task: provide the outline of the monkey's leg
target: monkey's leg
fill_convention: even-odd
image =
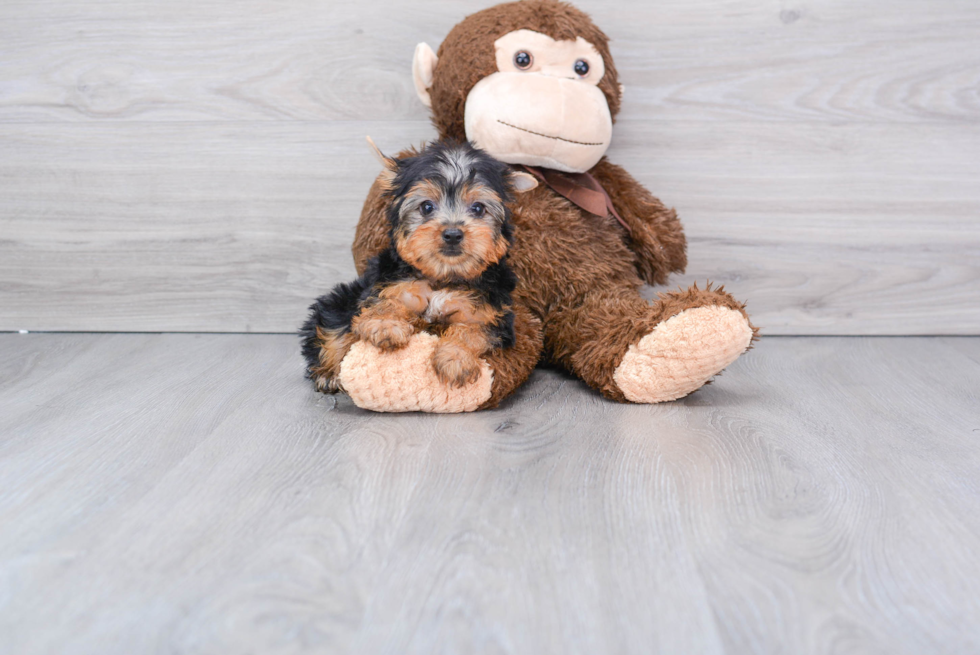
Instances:
[[[496,350],[480,358],[481,362],[479,376],[475,382],[461,387],[453,387],[441,382],[431,362],[440,340],[431,334],[423,333],[414,334],[404,348],[386,353],[364,342],[354,343],[340,366],[340,382],[357,406],[375,411],[390,412],[422,411],[436,413],[466,412],[494,407],[525,381],[538,362],[542,346],[541,322],[521,305],[514,304],[516,344],[510,348]]]
[[[589,294],[578,306],[553,312],[547,319],[544,341],[556,360],[608,397],[623,402],[653,403],[677,399],[697,390],[731,363],[748,348],[756,332],[741,304],[722,290],[693,288],[665,294],[650,304],[631,288],[621,288]]]

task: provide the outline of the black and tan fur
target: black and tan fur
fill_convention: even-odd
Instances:
[[[508,204],[517,173],[467,143],[438,142],[396,159],[381,156],[384,167],[381,180],[389,227],[389,246],[369,262],[363,275],[353,282],[341,284],[315,302],[300,333],[307,365],[307,374],[319,391],[334,393],[342,389],[339,380],[340,364],[350,347],[361,339],[386,352],[405,347],[414,333],[425,330],[441,337],[431,360],[437,376],[447,385],[462,386],[478,379],[481,355],[514,345],[514,317],[510,298],[517,281],[505,258],[514,237]]]

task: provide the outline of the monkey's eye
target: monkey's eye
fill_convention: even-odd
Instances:
[[[531,53],[521,50],[514,55],[514,65],[518,68],[523,70],[528,68],[532,65],[533,59]]]
[[[589,63],[585,59],[580,59],[575,62],[574,68],[575,73],[582,77],[586,77],[590,69]]]
[[[428,216],[432,214],[435,209],[435,205],[430,201],[426,200],[421,203],[419,207],[420,212],[424,216]]]
[[[475,217],[480,218],[484,215],[486,210],[484,204],[477,202],[470,206],[470,210]]]

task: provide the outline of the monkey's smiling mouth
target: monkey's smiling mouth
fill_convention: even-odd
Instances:
[[[561,141],[579,145],[592,146],[604,146],[604,143],[600,143],[582,142],[564,138],[557,136],[553,136],[541,133],[514,125],[501,120],[497,118],[497,122],[506,126],[535,135],[547,138]]]

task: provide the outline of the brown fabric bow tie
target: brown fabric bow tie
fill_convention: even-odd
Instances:
[[[524,165],[525,169],[557,193],[588,213],[604,218],[612,215],[623,227],[627,233],[631,233],[630,227],[622,218],[614,207],[609,195],[595,177],[588,173],[564,173],[556,170],[532,167]]]

